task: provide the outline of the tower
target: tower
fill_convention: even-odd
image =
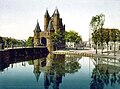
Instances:
[[[58,9],[56,8],[53,14],[54,18],[53,16],[54,24],[54,28],[56,33],[56,29],[57,31],[59,28],[59,17],[60,15]]]
[[[47,29],[49,22],[50,18],[47,8],[44,16],[44,31],[47,31]]]
[[[40,37],[39,39],[41,30],[40,28],[38,20],[37,19],[37,23],[34,31],[34,46],[39,46],[40,44]]]
[[[50,52],[51,51],[54,50],[55,46],[55,44],[52,39],[52,35],[56,32],[58,31],[56,30],[60,30],[63,34],[65,31],[65,24],[64,26],[62,22],[62,18],[60,18],[60,15],[58,9],[56,8],[52,16],[50,16],[47,9],[46,10],[44,17],[44,31],[41,31],[38,21],[37,22],[36,29],[35,27],[34,34],[34,46],[36,47],[41,45],[42,46],[46,46]],[[61,36],[62,43],[61,43],[58,45],[56,45],[60,48],[58,49],[63,48],[65,47],[65,41],[63,40],[64,36]]]

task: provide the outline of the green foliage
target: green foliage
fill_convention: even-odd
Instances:
[[[97,45],[98,41],[99,43],[100,37],[99,39],[100,35],[99,33],[96,29],[92,34],[92,38],[93,42]]]
[[[104,39],[107,45],[108,45],[108,43],[110,40],[110,31],[108,29],[104,29],[103,31],[104,37]]]
[[[104,23],[105,19],[105,15],[103,14],[98,14],[100,15],[93,16],[90,23],[91,30],[93,30],[93,32],[96,30],[103,28]]]
[[[33,65],[33,63],[34,65],[33,60],[29,60],[28,63],[29,65]]]
[[[99,42],[101,42],[103,45],[104,39],[103,30],[102,29],[104,24],[105,18],[106,17],[102,14],[94,16],[93,16],[90,23],[91,30],[93,30],[92,37],[94,43],[97,44]]]
[[[82,37],[78,35],[78,33],[74,31],[68,31],[70,32],[65,31],[67,32],[62,32],[58,29],[52,36],[52,40],[55,44],[56,47],[57,45],[62,43],[66,41],[69,42],[73,42],[78,43],[82,41]]]
[[[33,46],[34,45],[33,42],[33,37],[30,36],[27,40],[26,42],[26,46],[29,47]]]
[[[119,41],[119,38],[120,34],[119,36],[120,32],[118,29],[111,28],[113,29],[105,28],[103,28],[103,34],[102,32],[103,36],[104,39],[102,40],[105,40],[106,43],[110,42],[108,41],[113,41],[114,42]]]
[[[106,17],[102,14],[94,16],[93,16],[90,23],[91,30],[93,30],[92,37],[94,43],[96,44],[100,41],[102,44],[103,40],[103,35],[102,28],[104,24],[105,18]],[[99,38],[100,36],[100,40]],[[99,31],[98,32],[98,30],[99,30]],[[99,40],[98,41],[98,39],[99,39]]]
[[[78,35],[78,33],[74,31],[68,31],[70,32],[66,32],[65,36],[65,40],[68,42],[73,42],[78,43],[82,41],[82,37]]]
[[[98,30],[98,33],[100,37],[99,36],[99,40],[100,42],[102,46],[104,41],[105,43],[105,39],[104,30],[102,28]]]
[[[95,40],[95,44],[97,40],[99,44],[101,41],[101,43],[105,42],[108,43],[110,41],[114,41],[112,42],[119,41],[120,39],[120,31],[117,29],[112,28],[114,29],[105,28],[101,28],[103,29],[99,29],[97,32],[97,30],[92,33],[92,37],[94,42]]]
[[[73,73],[78,72],[78,71],[81,67],[81,65],[79,64],[77,59],[73,58],[71,59],[73,60],[71,60],[67,58],[63,59],[59,59],[55,60],[52,62],[51,71],[54,71],[56,74],[65,75],[65,73]],[[61,61],[64,60],[66,61]]]
[[[118,41],[120,41],[120,29],[118,32]]]
[[[110,41],[117,42],[115,41],[120,41],[120,31],[117,29],[113,29],[115,28],[111,29],[105,28],[107,29],[103,28],[103,27],[105,19],[105,16],[102,14],[94,16],[93,16],[90,23],[91,30],[93,31],[92,35],[92,39],[95,44],[97,45],[97,43],[101,43],[102,46],[105,41],[108,46],[108,42]]]
[[[9,47],[13,46],[16,47],[14,46],[18,47],[22,47],[24,42],[23,40],[19,40],[9,37],[11,38],[6,37],[2,37],[3,41],[5,45],[5,47]]]
[[[117,29],[111,29],[111,41],[116,42],[117,40],[118,31],[120,30]]]
[[[59,49],[64,48],[65,40],[65,32],[64,31],[60,31],[60,29],[59,29],[51,35],[51,38],[54,45],[55,50]]]
[[[52,41],[57,44],[61,44],[62,42],[63,40],[64,42],[65,33],[60,31],[60,29],[58,29],[52,36]]]
[[[79,71],[77,70],[81,68],[81,67],[79,63],[77,62],[79,61],[71,61],[67,63],[66,62],[65,69],[66,67],[66,72],[69,73],[74,73]]]
[[[4,43],[3,39],[4,38],[0,37],[0,43]]]
[[[102,30],[104,23],[105,19],[105,15],[104,14],[100,14],[100,15],[93,16],[90,23],[90,28],[93,32],[92,35],[92,39],[96,46],[96,55],[97,53],[97,47],[98,43],[101,43],[101,46],[103,46],[104,39],[103,30]],[[103,47],[102,48],[103,50]]]

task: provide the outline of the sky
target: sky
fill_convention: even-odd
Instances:
[[[60,16],[63,20],[63,24],[64,23],[66,27],[66,31],[73,30],[77,32],[78,32],[78,34],[82,36],[83,40],[86,41],[89,39],[89,33],[90,27],[89,29],[89,24],[91,20],[92,16],[94,16],[98,15],[102,13],[105,15],[105,20],[104,27],[107,28],[115,28],[120,29],[120,0],[0,0],[0,36],[5,37],[11,37],[13,38],[25,40],[26,39],[30,36],[32,36],[34,35],[33,30],[34,30],[37,23],[37,19],[38,19],[41,30],[44,30],[44,15],[47,8],[50,15],[50,16],[52,15],[56,7],[58,8],[60,15]]]

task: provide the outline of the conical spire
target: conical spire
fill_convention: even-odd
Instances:
[[[48,9],[46,9],[45,16],[49,17]]]
[[[52,16],[53,18],[55,15],[59,15],[59,12],[57,6]]]
[[[55,14],[59,14],[59,13],[57,6],[54,12]]]
[[[37,21],[37,22],[34,32],[41,32],[41,31],[38,20]]]
[[[36,79],[38,83],[39,77],[41,72],[39,71],[34,71],[34,74],[36,78]]]

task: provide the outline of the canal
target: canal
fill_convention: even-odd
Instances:
[[[8,61],[0,62],[0,89],[120,89],[120,61],[115,59],[105,58],[92,58],[79,56],[73,55],[66,55],[60,54],[62,55],[56,54],[49,54],[43,57],[32,58],[30,57],[26,59],[26,56],[19,58],[20,57],[9,59]],[[22,61],[19,60],[23,59],[22,60]]]

